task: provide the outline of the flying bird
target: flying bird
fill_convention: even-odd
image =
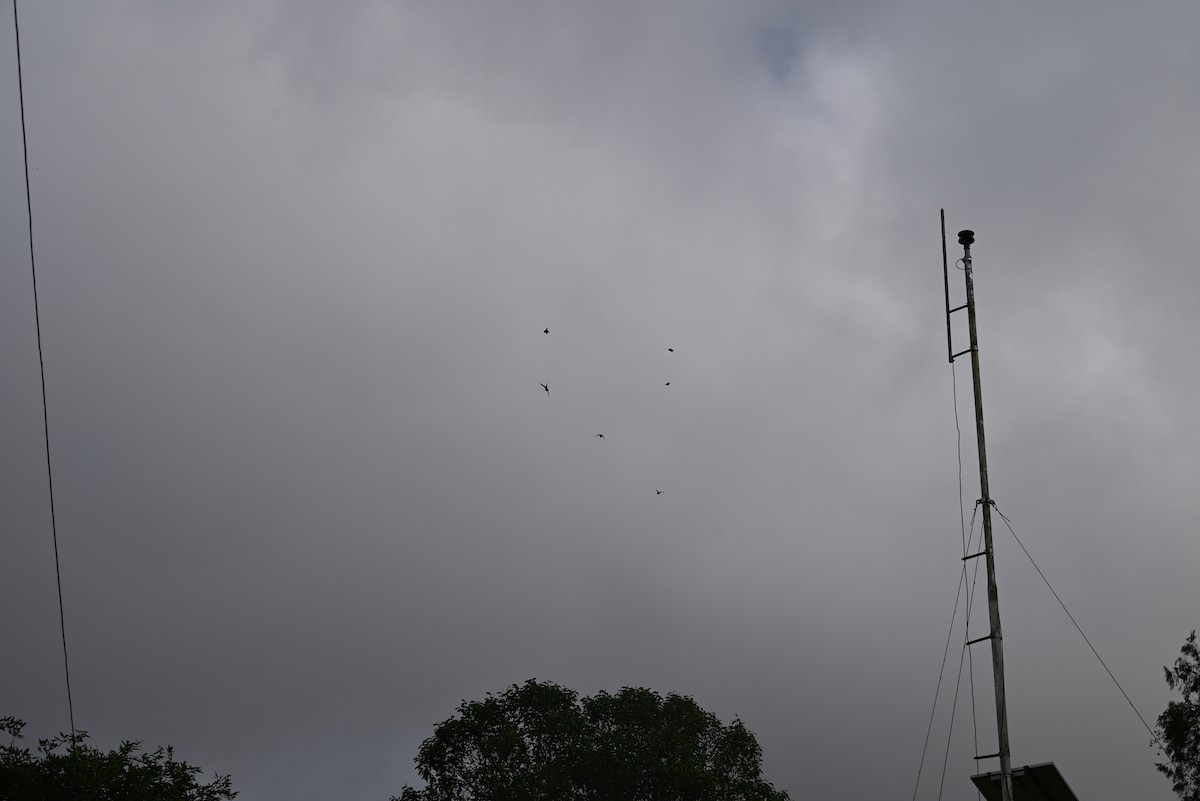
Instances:
[[[547,327],[544,331],[544,334],[548,334],[550,333],[548,328]]]
[[[665,386],[670,386],[671,382],[666,382]]]
[[[661,490],[655,489],[656,495],[660,495],[663,494],[664,491]]]
[[[674,350],[675,349],[671,348],[666,349],[670,352],[674,352]]]
[[[600,433],[594,435],[594,438],[595,437],[599,438],[606,442],[606,438],[604,434]]]
[[[544,383],[541,383],[540,386],[542,386],[545,390],[548,395],[549,391],[548,384]]]

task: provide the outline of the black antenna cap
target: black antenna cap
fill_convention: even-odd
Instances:
[[[974,232],[970,230],[963,230],[958,233],[958,241],[960,245],[968,246],[974,243]]]

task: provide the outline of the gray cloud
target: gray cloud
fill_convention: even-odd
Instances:
[[[1194,626],[1196,434],[1185,423],[1197,378],[1189,202],[1196,184],[1193,10],[1181,4],[1081,8],[753,4],[362,3],[332,11],[319,3],[22,9],[33,190],[66,607],[78,721],[104,743],[130,737],[175,744],[184,757],[233,776],[245,799],[385,796],[411,780],[415,747],[458,702],[536,675],[587,691],[630,684],[688,693],[726,719],[739,714],[764,745],[769,778],[798,798],[906,792],[915,774],[959,564],[955,438],[942,315],[936,211],[945,205],[951,234],[974,227],[993,494],[1142,711],[1153,716],[1167,701],[1159,670]],[[5,264],[0,314],[1,502],[10,536],[1,583],[15,659],[2,667],[7,708],[40,734],[65,725],[20,181],[19,129],[12,114],[0,132]],[[1015,761],[1057,761],[1080,797],[1169,798],[1139,724],[1002,528],[997,536]],[[947,781],[949,797],[967,797],[973,762],[963,695]],[[977,496],[966,362],[957,371],[967,505]],[[991,742],[986,650],[976,652],[980,748]],[[14,81],[0,100],[15,109]]]

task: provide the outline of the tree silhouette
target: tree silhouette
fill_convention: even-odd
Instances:
[[[1164,667],[1166,682],[1171,690],[1180,692],[1181,699],[1169,703],[1166,709],[1157,719],[1156,734],[1168,756],[1170,764],[1156,763],[1157,769],[1172,781],[1173,789],[1183,801],[1200,801],[1200,649],[1197,645],[1194,629],[1183,645],[1181,655],[1175,662],[1173,668]]]
[[[0,800],[35,799],[42,801],[74,801],[78,799],[104,799],[108,801],[217,801],[233,799],[236,795],[228,776],[216,776],[207,785],[196,780],[201,768],[174,759],[173,749],[160,747],[151,752],[141,752],[140,742],[127,741],[107,753],[86,745],[87,733],[82,731],[39,740],[36,754],[17,745],[26,723],[13,717],[0,718],[0,730],[13,738],[11,743],[0,747]]]
[[[777,791],[761,777],[761,749],[753,735],[736,719],[727,727],[689,697],[627,687],[614,694],[604,692],[580,699],[574,691],[548,682],[528,681],[480,701],[462,702],[456,716],[438,725],[433,735],[423,742],[414,761],[426,788],[405,787],[392,801],[644,801],[787,801],[787,792]]]

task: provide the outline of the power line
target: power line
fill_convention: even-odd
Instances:
[[[19,98],[24,164],[30,258],[41,385],[47,476],[59,611],[70,726],[73,740],[76,733],[70,684],[69,667],[57,532],[51,463],[46,387],[42,338],[41,334],[34,246],[30,181],[25,109],[23,91],[23,82],[17,0],[13,0],[13,15],[18,73]]]
[[[1058,594],[1054,589],[1029,552],[1015,532],[1008,517],[996,508],[997,513],[1027,557],[1032,565],[1092,652],[1123,696],[1154,741],[1162,748],[1162,742],[1138,710],[1126,692],[1085,634]],[[1174,764],[1169,755],[1164,751],[1164,755]]]

